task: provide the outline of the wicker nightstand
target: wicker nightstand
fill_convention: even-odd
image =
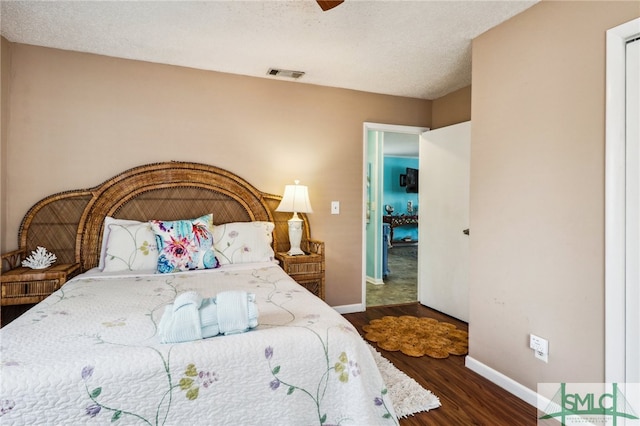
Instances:
[[[307,254],[303,255],[291,256],[283,252],[278,252],[276,256],[285,272],[301,285],[324,301],[325,294],[325,282],[324,259],[324,255],[315,253]]]
[[[80,271],[80,264],[58,264],[48,268],[39,270],[22,267],[15,268],[2,273],[0,278],[1,284],[1,295],[0,304],[3,306],[10,305],[33,304],[40,302],[49,295],[60,288],[66,281],[74,276]]]

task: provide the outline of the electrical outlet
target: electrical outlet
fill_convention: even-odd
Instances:
[[[548,340],[540,337],[530,333],[530,348],[534,350],[535,357],[543,361],[548,363],[549,347]]]
[[[331,204],[331,214],[339,214],[340,212],[340,205],[339,201],[332,201]]]

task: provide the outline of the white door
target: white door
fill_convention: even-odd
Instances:
[[[606,121],[605,240],[605,380],[610,383],[640,383],[640,270],[638,266],[640,255],[640,228],[638,224],[640,220],[640,126],[637,118],[640,113],[640,17],[607,31],[606,92]]]
[[[471,122],[466,122],[423,133],[420,142],[419,193],[419,275],[418,279],[420,303],[454,317],[469,322],[469,236],[464,231],[469,229],[470,143]]]
[[[640,249],[640,124],[638,118],[640,114],[640,40],[636,40],[627,44],[626,49],[626,168],[626,287],[626,305],[625,309],[626,317],[625,337],[626,343],[626,383],[640,383],[640,311]]]

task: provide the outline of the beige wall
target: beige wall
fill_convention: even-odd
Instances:
[[[8,208],[6,185],[6,170],[7,158],[6,151],[8,135],[7,134],[9,114],[8,101],[9,103],[9,91],[11,56],[11,44],[4,38],[0,36],[0,234],[4,235],[6,228],[6,224]],[[1,248],[5,249],[3,243]]]
[[[640,2],[566,2],[544,1],[479,37],[473,43],[471,189],[471,226],[470,356],[534,390],[539,382],[601,382],[604,378],[604,222],[605,30],[640,16]],[[550,353],[548,365],[536,359],[528,346],[529,332],[549,339]]]
[[[325,240],[327,253],[327,301],[333,305],[361,303],[363,121],[430,127],[431,101],[382,95],[289,82],[239,76],[16,44],[12,44],[11,91],[6,173],[2,175],[7,202],[7,226],[2,232],[2,252],[15,248],[19,222],[29,207],[44,196],[60,191],[93,186],[121,171],[141,164],[170,160],[198,161],[225,168],[242,176],[263,191],[280,194],[286,184],[298,179],[309,186],[314,213],[310,217],[314,238]],[[330,215],[331,200],[341,201],[341,215]]]
[[[433,101],[432,122],[432,129],[435,129],[464,122],[471,120],[471,86],[468,86],[455,91]]]

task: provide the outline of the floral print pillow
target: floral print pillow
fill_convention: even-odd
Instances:
[[[211,269],[219,267],[219,263],[215,255],[213,247],[213,236],[211,231],[213,227],[212,213],[195,219],[170,221],[153,220],[149,222],[155,234],[159,252],[157,264],[157,271],[161,273],[167,273],[198,269]]]
[[[274,262],[274,251],[272,247],[274,223],[270,222],[256,221],[251,222],[236,222],[213,226],[214,246],[217,258],[222,265],[243,263],[260,262]]]
[[[109,216],[105,216],[103,227],[103,232],[100,255],[98,269],[103,270],[105,266],[105,260],[108,242],[111,231],[111,225],[138,225],[142,223],[142,222],[135,220],[121,219],[117,219]],[[152,234],[154,232],[150,231]],[[155,237],[153,239],[155,242]]]
[[[152,270],[156,269],[158,257],[158,252],[155,235],[148,223],[128,224],[120,224],[114,223],[109,226],[108,240],[105,247],[104,271],[108,272],[113,271],[121,271]]]

